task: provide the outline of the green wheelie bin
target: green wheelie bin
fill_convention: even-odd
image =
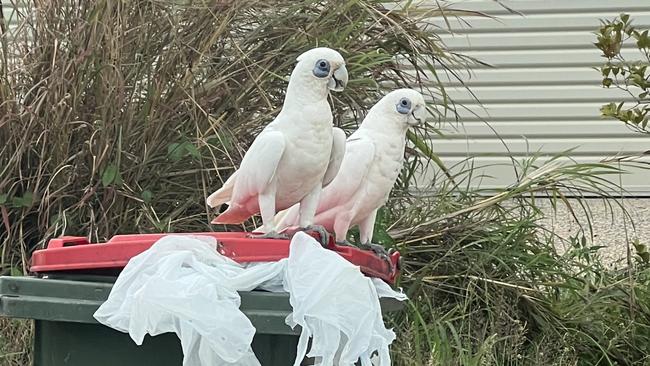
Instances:
[[[152,337],[147,335],[141,346],[136,345],[128,335],[98,323],[92,315],[107,298],[120,271],[131,257],[147,249],[163,235],[118,235],[106,243],[89,243],[83,238],[69,237],[52,240],[46,249],[34,253],[31,270],[33,276],[17,277],[0,277],[0,317],[33,319],[35,324],[34,341],[34,366],[182,366],[183,353],[176,334],[168,333]],[[261,365],[290,365],[294,362],[300,329],[292,329],[284,323],[291,310],[288,293],[274,293],[262,291],[241,292],[241,309],[257,330],[251,346]],[[220,245],[219,251],[237,260],[244,258],[247,252],[255,253],[260,261],[277,260],[288,255],[289,241],[276,240],[266,249],[260,251],[259,243],[253,243],[244,236],[238,237],[228,233],[200,233],[216,237]],[[359,264],[363,272],[381,277],[391,282],[397,274],[399,254],[393,253],[391,258],[380,258],[373,254],[344,248],[340,254],[352,262]],[[381,304],[383,312],[399,310],[403,304],[393,299],[382,299]],[[312,364],[306,358],[304,365]]]

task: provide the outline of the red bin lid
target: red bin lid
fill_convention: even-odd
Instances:
[[[84,237],[73,237],[67,236],[50,240],[46,249],[35,251],[32,256],[31,273],[50,273],[64,271],[80,271],[122,269],[130,259],[151,247],[157,240],[167,235],[209,236],[217,239],[219,252],[239,263],[250,262],[269,262],[287,258],[289,254],[290,239],[267,239],[251,238],[247,232],[201,232],[199,233],[139,234],[118,235],[103,243],[91,243]],[[400,256],[399,252],[395,252],[386,257],[380,256],[371,251],[362,250],[356,247],[336,245],[332,237],[327,237],[323,246],[334,251],[353,264],[359,266],[361,271],[367,276],[379,278],[391,284],[396,280]],[[323,243],[318,233],[308,233]]]

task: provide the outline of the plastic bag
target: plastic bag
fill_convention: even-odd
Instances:
[[[385,328],[382,317],[376,283],[362,274],[359,269],[334,252],[324,249],[313,238],[299,231],[293,238],[285,278],[285,289],[289,292],[293,312],[287,319],[287,324],[293,327],[300,325],[302,329],[298,345],[297,355],[294,366],[298,366],[306,353],[309,339],[312,338],[311,348],[307,356],[316,358],[316,365],[330,366],[332,365],[351,366],[360,359],[363,366],[371,365],[370,357],[377,352],[377,365],[383,366],[390,365],[389,346],[395,338],[394,332]],[[392,291],[388,285],[380,285],[383,297],[405,298],[403,294]]]
[[[184,357],[183,366],[221,365],[260,366],[250,346],[256,330],[249,319],[239,310],[240,302],[238,290],[251,290],[268,280],[281,276],[287,261],[264,264],[247,269],[216,251],[216,242],[213,238],[170,235],[162,238],[146,251],[132,258],[118,278],[107,300],[93,315],[99,322],[130,335],[136,344],[141,345],[146,333],[153,336],[168,332],[175,332],[180,339]]]
[[[393,290],[387,283],[380,279],[376,278],[371,278],[371,280],[375,286],[377,293],[379,298],[393,298],[400,301],[405,301],[409,298],[403,292],[401,288],[397,291]]]
[[[258,289],[289,292],[294,312],[286,319],[287,325],[302,327],[295,365],[299,365],[305,356],[309,338],[313,337],[309,356],[317,357],[317,366],[352,365],[360,358],[363,366],[371,365],[370,358],[374,353],[374,364],[383,366],[390,365],[388,347],[395,337],[394,333],[384,327],[378,297],[393,297],[399,300],[407,298],[400,292],[395,292],[381,280],[365,278],[359,269],[335,253],[325,249],[309,235],[299,232],[293,237],[289,258],[276,262],[238,264],[217,252],[215,239],[209,237],[168,235],[156,242],[150,249],[131,259],[118,278],[107,300],[94,315],[100,323],[129,334],[136,344],[141,345],[146,334],[156,335],[168,332],[175,332],[180,340],[184,356],[183,366],[235,365],[242,366],[260,366],[251,348],[255,327],[239,309],[241,301],[238,292]]]

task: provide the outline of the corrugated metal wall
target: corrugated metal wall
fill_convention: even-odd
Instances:
[[[458,110],[462,124],[446,124],[447,138],[436,138],[434,149],[448,165],[475,155],[477,164],[499,164],[483,171],[495,178],[484,178],[481,186],[505,186],[515,180],[508,154],[521,159],[537,152],[548,155],[574,148],[573,156],[579,162],[594,162],[613,155],[650,150],[650,137],[633,132],[619,122],[600,119],[599,108],[605,102],[631,100],[629,95],[613,89],[603,89],[600,85],[600,73],[593,69],[604,61],[593,44],[600,19],[610,19],[624,12],[630,14],[636,25],[650,29],[650,0],[555,0],[537,1],[527,0],[501,1],[524,16],[510,13],[493,0],[454,2],[454,8],[480,11],[498,18],[466,17],[461,21],[448,18],[455,35],[441,30],[442,37],[451,49],[475,57],[495,67],[477,67],[471,76],[464,75],[464,80],[481,102],[482,106],[457,82],[447,82],[449,95],[468,108]],[[650,193],[650,172],[636,171],[623,179],[625,187],[635,193]],[[434,19],[433,23],[443,29],[448,28],[442,19]],[[637,57],[630,43],[625,53],[633,57]],[[497,137],[492,129],[496,130],[502,140]]]

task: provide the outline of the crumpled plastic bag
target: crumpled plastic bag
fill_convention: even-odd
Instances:
[[[101,323],[129,334],[136,344],[141,345],[146,333],[153,336],[168,332],[175,332],[181,341],[184,356],[183,365],[227,365],[260,366],[250,346],[256,330],[249,319],[239,310],[240,300],[237,290],[252,290],[265,281],[281,276],[285,263],[281,262],[265,264],[248,269],[217,252],[214,238],[169,235],[160,239],[148,250],[132,258],[118,278],[107,300],[93,315]]]
[[[260,366],[250,346],[256,329],[239,308],[241,301],[238,292],[259,289],[270,291],[288,291],[294,311],[287,319],[289,326],[301,325],[302,331],[295,365],[299,365],[306,353],[308,337],[313,337],[310,357],[316,357],[318,366],[353,365],[360,358],[363,366],[370,365],[370,357],[375,353],[376,365],[390,365],[388,347],[395,337],[394,333],[383,326],[378,297],[393,297],[399,300],[407,299],[402,293],[393,290],[381,280],[367,278],[354,266],[335,253],[321,247],[319,243],[306,234],[299,232],[293,237],[289,258],[276,262],[239,264],[217,252],[215,239],[203,236],[168,235],[162,238],[146,251],[132,258],[118,278],[107,300],[94,315],[100,323],[129,334],[136,344],[141,345],[146,334],[156,335],[168,332],[175,332],[180,339],[184,357],[183,366],[233,365],[244,366]]]
[[[324,249],[312,238],[299,231],[293,238],[284,282],[285,288],[289,293],[293,312],[287,319],[287,324],[293,327],[300,325],[302,329],[298,344],[297,357],[293,366],[299,366],[304,356],[314,357],[317,365],[328,366],[332,365],[351,366],[360,359],[362,366],[370,366],[373,353],[378,352],[376,364],[380,366],[390,366],[389,346],[395,338],[394,332],[385,328],[382,317],[377,286],[379,282],[384,284],[379,286],[382,296],[405,299],[405,295],[394,291],[382,281],[374,281],[364,276],[357,267],[334,252]],[[308,340],[312,338],[311,348],[307,354]]]

